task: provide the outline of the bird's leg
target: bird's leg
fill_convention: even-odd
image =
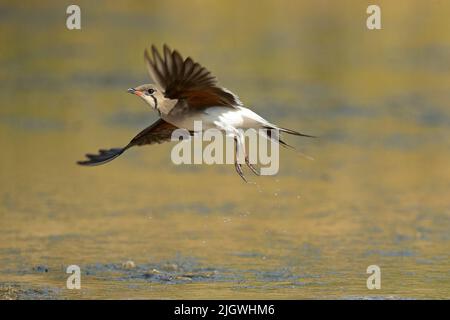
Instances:
[[[259,176],[260,174],[256,167],[252,164],[250,163],[248,154],[247,153],[244,142],[245,142],[245,139],[243,135],[241,133],[238,137],[238,140],[242,149],[243,152],[246,165],[248,166],[255,175]]]
[[[260,174],[260,173],[256,168],[256,167],[251,164],[249,160],[249,158],[247,154],[245,154],[245,161],[247,165],[255,175],[259,176]]]
[[[235,168],[237,172],[240,176],[246,183],[248,182],[243,173],[241,164],[238,162],[239,146],[238,140],[236,136],[234,139],[235,145]]]

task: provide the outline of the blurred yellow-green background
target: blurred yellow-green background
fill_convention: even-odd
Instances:
[[[0,298],[25,299],[164,298],[277,298],[400,299],[450,298],[450,104],[450,3],[446,1],[375,1],[381,7],[382,31],[366,29],[366,7],[374,1],[75,1],[81,8],[81,30],[66,30],[66,8],[72,1],[0,1],[0,180]],[[218,77],[221,84],[238,94],[245,105],[277,124],[321,137],[313,140],[287,137],[287,141],[314,160],[290,150],[281,150],[281,166],[278,176],[256,177],[246,174],[255,184],[243,184],[231,165],[197,165],[175,166],[170,160],[171,143],[133,149],[107,165],[89,169],[75,164],[86,152],[125,145],[135,134],[158,118],[141,100],[127,94],[126,89],[149,81],[143,59],[143,48],[165,43],[202,63]],[[74,264],[81,266],[81,290],[66,290],[66,266]],[[381,267],[382,289],[368,291],[366,267],[375,264]],[[121,265],[130,259],[135,263],[134,269]]]

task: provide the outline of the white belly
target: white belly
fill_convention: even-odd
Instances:
[[[202,112],[196,113],[191,113],[180,115],[175,117],[163,116],[163,119],[175,125],[180,128],[184,128],[191,131],[195,130],[194,125],[194,121],[201,121],[203,131],[204,130],[214,128],[223,130],[244,129],[252,128],[257,129],[269,124],[266,120],[247,108],[241,107],[234,109],[227,107],[211,107],[206,109]]]

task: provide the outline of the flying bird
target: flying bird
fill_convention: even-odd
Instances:
[[[245,151],[244,138],[241,131],[247,129],[266,130],[266,139],[272,139],[284,146],[290,146],[279,138],[279,131],[294,135],[308,137],[314,137],[274,125],[244,106],[237,95],[225,88],[218,85],[218,80],[207,69],[189,57],[184,60],[177,50],[171,50],[167,45],[163,46],[162,55],[153,44],[150,53],[145,49],[144,56],[148,72],[154,83],[141,85],[128,89],[128,92],[141,98],[152,108],[158,112],[160,118],[135,136],[127,145],[121,148],[101,149],[98,154],[86,154],[87,160],[76,162],[85,166],[94,166],[106,163],[116,158],[131,147],[165,142],[170,141],[172,132],[180,127],[192,133],[194,129],[194,121],[202,121],[203,130],[214,128],[218,129],[234,139],[235,154],[234,159],[235,169],[243,180],[247,181],[237,157],[238,152],[243,152],[247,166],[258,176],[258,170],[251,164]]]

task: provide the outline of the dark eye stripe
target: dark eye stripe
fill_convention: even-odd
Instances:
[[[155,109],[159,109],[157,107],[158,103],[157,105],[157,100],[154,96],[150,96],[153,98],[155,105]]]

